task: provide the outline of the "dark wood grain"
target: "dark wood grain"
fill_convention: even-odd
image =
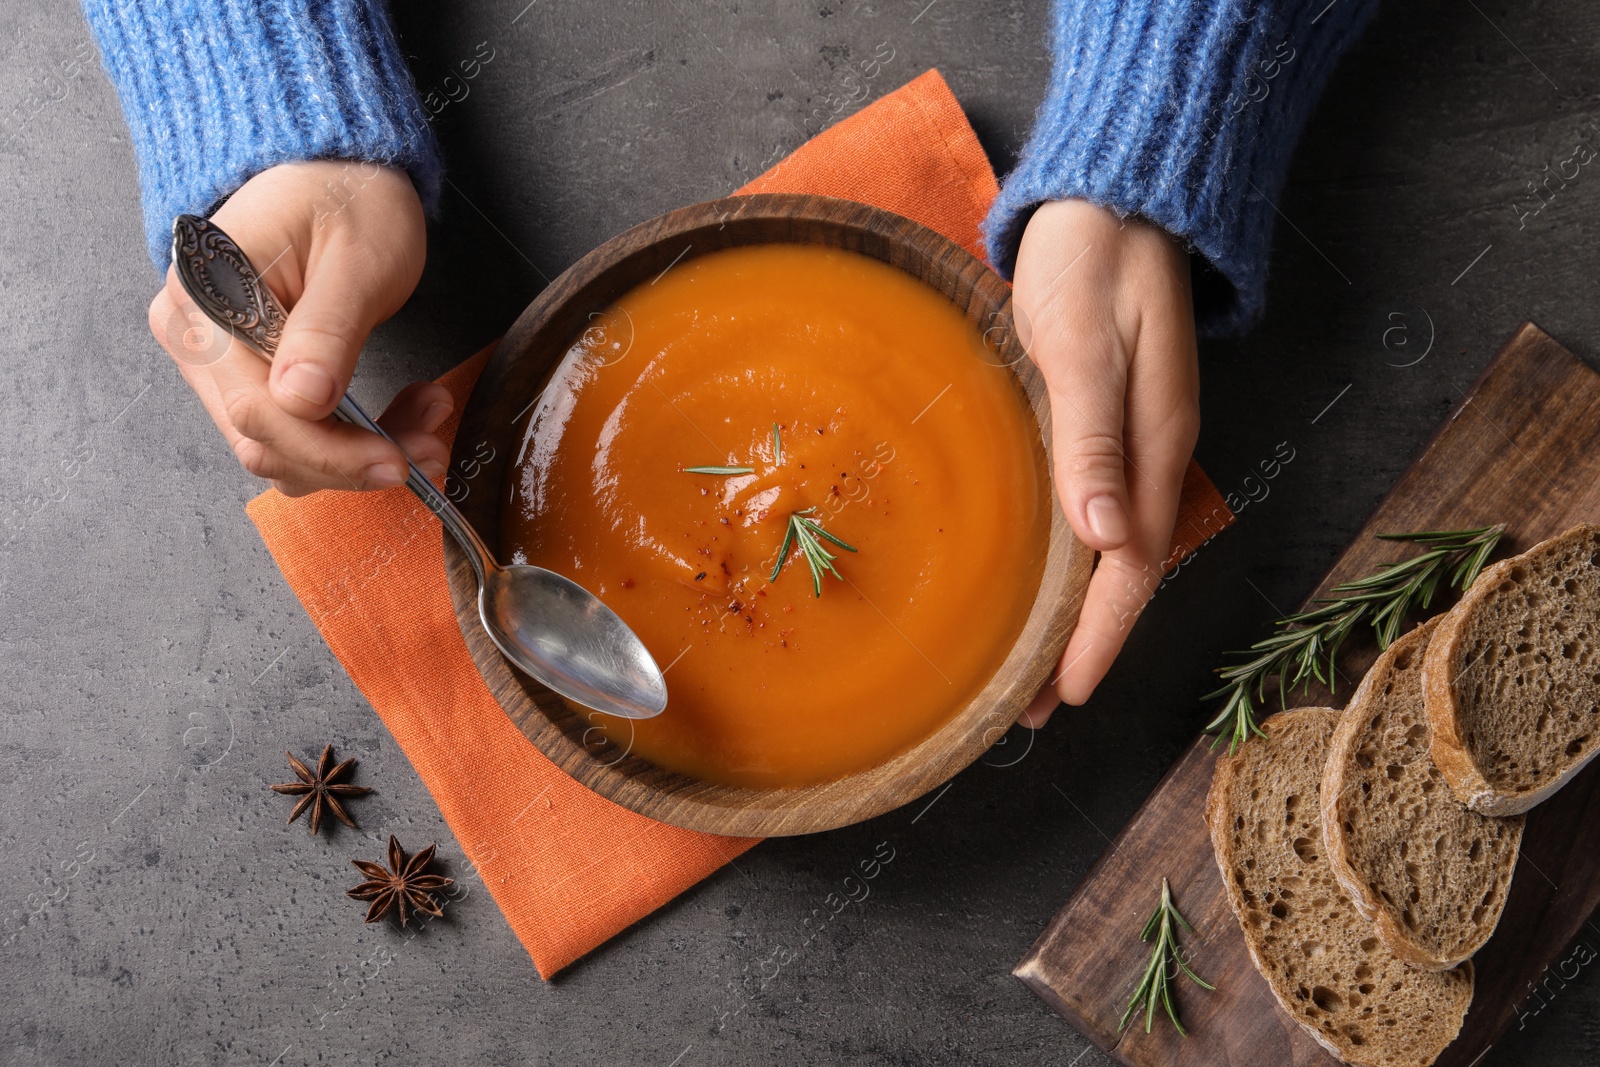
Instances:
[[[1014,971],[1083,1033],[1124,1063],[1138,1065],[1329,1065],[1337,1062],[1282,1012],[1249,960],[1238,924],[1228,906],[1202,816],[1216,758],[1203,736],[1178,760]],[[1404,474],[1306,601],[1407,553],[1404,547],[1375,539],[1374,533],[1509,523],[1503,553],[1518,552],[1581,521],[1600,521],[1600,376],[1532,324],[1523,324]],[[1600,946],[1600,932],[1587,925],[1600,901],[1600,763],[1595,763],[1547,803],[1531,811],[1508,903],[1495,935],[1476,958],[1476,993],[1462,1033],[1438,1061],[1446,1067],[1471,1067],[1508,1028],[1525,1023]],[[1219,987],[1211,993],[1177,982],[1178,1005],[1191,1035],[1183,1040],[1164,1021],[1148,1036],[1138,1026],[1119,1036],[1116,1026],[1148,954],[1136,935],[1154,905],[1162,874],[1171,880],[1179,906],[1197,929],[1187,940],[1197,972]],[[1313,691],[1294,703],[1340,705],[1378,653],[1365,634],[1341,660],[1339,694]]]
[[[692,205],[642,224],[601,245],[558,278],[528,307],[496,349],[475,387],[454,441],[453,469],[473,471],[461,508],[493,550],[500,545],[501,507],[510,496],[519,444],[550,373],[595,315],[625,293],[689,258],[727,247],[774,242],[825,244],[869,255],[908,273],[944,294],[977,328],[973,357],[991,363],[1012,382],[1041,425],[1034,460],[1046,472],[1049,456],[1049,411],[1043,383],[1011,328],[1011,288],[984,264],[942,235],[900,216],[859,203],[817,196],[762,194]],[[485,634],[477,617],[475,581],[463,554],[447,539],[445,549],[454,606],[468,647],[490,690],[521,731],[562,769],[593,790],[637,812],[675,825],[722,834],[760,836],[809,833],[861,821],[907,803],[946,781],[985,751],[1012,726],[1056,663],[1078,616],[1092,563],[1092,552],[1074,537],[1055,503],[1041,588],[1017,641],[989,683],[939,731],[887,763],[833,782],[797,789],[750,789],[711,784],[664,770],[622,750],[593,728],[589,712],[571,706],[507,664]]]

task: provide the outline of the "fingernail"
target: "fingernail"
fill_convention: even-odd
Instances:
[[[369,466],[364,473],[364,479],[368,485],[379,487],[391,487],[403,484],[406,479],[406,471],[402,468],[391,463],[381,462]]]
[[[432,433],[447,419],[453,410],[453,406],[450,402],[442,401],[437,401],[427,407],[422,417],[421,427],[424,432]]]
[[[1044,720],[1048,719],[1061,702],[1059,696],[1054,687],[1046,685],[1032,700],[1020,720],[1026,726],[1031,729],[1038,729],[1044,725]]]
[[[1091,499],[1086,506],[1087,521],[1092,533],[1106,543],[1119,546],[1127,541],[1128,535],[1127,521],[1119,504],[1114,497],[1102,495]]]
[[[320,406],[332,400],[335,387],[334,380],[325,369],[315,363],[298,363],[285,370],[280,379],[280,388],[307,403]]]

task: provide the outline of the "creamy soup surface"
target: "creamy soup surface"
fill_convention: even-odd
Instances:
[[[567,355],[530,419],[503,534],[512,559],[557,569],[597,594],[634,629],[666,672],[670,702],[662,716],[638,722],[591,716],[616,743],[660,766],[713,782],[752,787],[786,787],[828,781],[884,762],[935,732],[988,681],[1016,639],[1036,594],[1046,555],[1051,506],[1039,430],[1018,388],[962,314],[939,293],[899,270],[863,255],[819,246],[774,244],[724,250],[684,260],[596,317]],[[835,557],[817,596],[807,557],[795,544],[771,578],[795,514],[856,549],[811,536]],[[692,473],[694,467],[750,468],[733,473]]]

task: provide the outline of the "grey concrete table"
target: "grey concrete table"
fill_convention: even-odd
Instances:
[[[768,842],[546,985],[488,896],[470,877],[427,792],[300,610],[241,510],[255,491],[143,324],[156,278],[143,254],[133,159],[113,94],[93,63],[62,87],[43,84],[88,38],[70,0],[47,0],[0,11],[0,105],[16,138],[0,157],[1,505],[10,519],[0,558],[0,1065],[169,1064],[978,1064],[1106,1062],[1008,971],[1198,726],[1210,668],[1303,594],[1515,325],[1531,317],[1588,359],[1600,351],[1600,247],[1593,241],[1600,177],[1586,169],[1523,227],[1514,208],[1544,167],[1597,135],[1596,12],[1582,0],[1390,4],[1334,77],[1299,151],[1281,207],[1268,322],[1245,341],[1205,346],[1202,462],[1227,492],[1286,440],[1297,458],[1157,599],[1091,706],[1059,717],[1014,766],[974,766],[934,803],[821,837]],[[397,15],[419,84],[428,89],[485,45],[495,58],[438,117],[451,174],[420,292],[376,337],[358,375],[358,394],[376,404],[409,379],[437,374],[499,333],[546,281],[607,236],[667,208],[725,194],[750,177],[881,43],[894,56],[870,87],[874,98],[933,65],[944,71],[1002,172],[1020,147],[1047,73],[1045,1],[492,2],[406,5]],[[416,938],[360,924],[348,858],[378,855],[389,831],[412,843],[440,839],[468,893]],[[284,780],[284,748],[306,753],[328,740],[362,760],[362,829],[312,841],[262,783]],[[1484,1066],[1593,1064],[1600,1046],[1600,981],[1587,969],[1525,1017]],[[898,851],[868,900],[842,914],[745,1009],[723,1021],[739,980],[799,934],[801,921],[880,840]]]

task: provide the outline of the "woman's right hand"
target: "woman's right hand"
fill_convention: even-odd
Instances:
[[[172,269],[149,309],[149,325],[156,339],[171,356],[245,469],[293,497],[322,489],[365,490],[400,486],[407,476],[406,453],[430,478],[444,475],[449,451],[433,434],[453,410],[452,396],[440,385],[419,381],[400,391],[379,421],[401,448],[367,431],[334,420],[330,415],[346,390],[369,331],[400,308],[421,278],[426,246],[423,212],[412,182],[403,171],[355,161],[316,161],[275,166],[245,182],[212,216],[252,260],[289,312],[280,346],[271,366],[242,344],[220,335],[183,291]]]

